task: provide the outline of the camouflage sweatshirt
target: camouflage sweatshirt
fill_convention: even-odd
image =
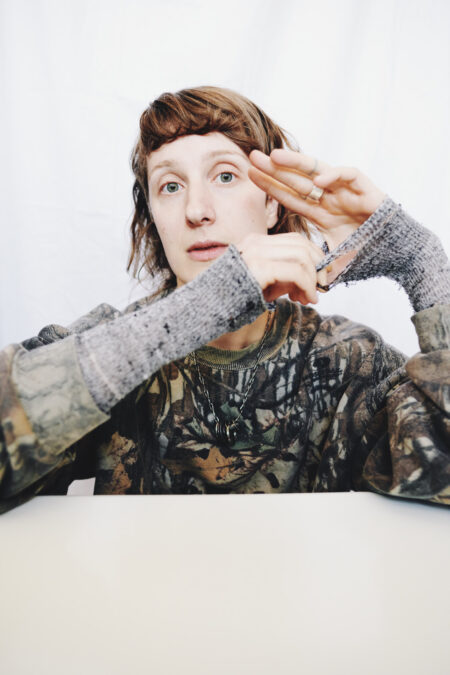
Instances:
[[[104,303],[66,328],[49,324],[36,337],[6,347],[0,354],[0,512],[4,512],[37,495],[65,494],[72,480],[95,477],[95,494],[171,494],[313,492],[356,490],[450,505],[450,305],[435,305],[412,316],[422,351],[409,359],[383,341],[375,331],[340,316],[326,316],[283,297],[271,305],[273,318],[244,408],[236,441],[225,443],[216,437],[214,420],[199,377],[199,370],[216,412],[225,422],[235,419],[253,373],[259,343],[234,352],[206,346],[196,350],[197,368],[191,354],[166,364],[115,405],[109,415],[98,408],[90,394],[75,357],[58,364],[41,360],[38,387],[35,373],[15,370],[17,355],[117,319],[122,313]],[[26,411],[20,394],[28,385],[42,393]],[[127,307],[122,314],[138,311],[150,301],[146,298]],[[70,414],[62,413],[62,400],[71,407]]]

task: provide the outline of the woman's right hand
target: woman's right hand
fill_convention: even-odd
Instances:
[[[296,232],[269,235],[253,233],[248,235],[236,245],[245,263],[262,288],[265,301],[272,301],[283,295],[288,294],[291,300],[305,304],[318,302],[317,284],[326,285],[327,281],[327,269],[316,272],[316,265],[324,258],[324,253],[318,246],[301,234]]]

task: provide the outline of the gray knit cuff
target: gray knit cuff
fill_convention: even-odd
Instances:
[[[323,259],[317,269],[322,269],[345,253],[356,251],[356,255],[347,266],[329,286],[331,288],[340,283],[345,283],[383,276],[392,279],[401,285],[407,293],[413,308],[417,312],[437,304],[450,304],[450,264],[441,243],[435,234],[417,222],[389,197],[386,197],[376,211],[349,237]]]
[[[376,237],[384,226],[402,207],[397,204],[387,195],[379,206],[360,227],[359,227],[337,247],[328,253],[316,267],[317,271],[322,270],[344,254],[354,251],[360,251]],[[331,288],[340,282],[343,274],[351,267],[355,259],[353,259],[346,268],[328,287]]]
[[[182,357],[224,334],[236,330],[258,318],[267,308],[261,287],[251,273],[235,246],[230,245],[227,251],[191,282],[175,290],[167,296],[137,311],[125,315],[76,336],[80,366],[90,392],[100,409],[107,413],[113,406],[165,364]]]

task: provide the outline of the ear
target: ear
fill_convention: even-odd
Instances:
[[[276,224],[278,220],[278,210],[279,202],[272,197],[267,194],[266,203],[266,221],[268,230],[272,229]]]

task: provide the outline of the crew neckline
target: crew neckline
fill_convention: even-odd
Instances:
[[[206,345],[195,351],[197,363],[224,370],[242,370],[254,366],[257,353],[262,339],[241,349],[237,350],[222,349]],[[267,335],[264,347],[261,354],[260,362],[270,359],[277,353],[286,339],[291,325],[293,303],[286,298],[279,298],[275,303],[268,303],[268,308],[275,310],[271,326]],[[189,361],[193,362],[192,354],[188,354]]]

